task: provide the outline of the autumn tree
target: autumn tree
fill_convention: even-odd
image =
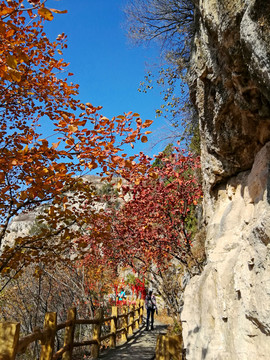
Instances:
[[[122,196],[125,200],[125,204],[119,209],[108,208],[102,211],[103,220],[99,217],[90,230],[90,236],[84,240],[88,241],[92,250],[96,242],[102,246],[96,249],[98,254],[99,250],[107,261],[114,261],[120,264],[128,264],[135,269],[140,259],[142,267],[146,269],[153,261],[162,268],[167,266],[167,259],[174,258],[186,266],[192,254],[191,249],[192,243],[191,230],[188,225],[190,215],[194,208],[201,199],[202,194],[200,184],[198,180],[199,158],[193,158],[177,149],[165,157],[163,153],[155,159],[159,166],[153,167],[151,158],[141,153],[140,158],[141,168],[135,173],[123,168],[122,175],[129,183],[122,186]],[[94,231],[98,229],[102,237]],[[106,238],[106,242],[102,243],[102,238]],[[145,173],[140,173],[143,166]]]
[[[153,159],[142,153],[139,157],[137,167],[131,169],[123,168],[121,174],[125,182],[117,196],[122,198],[123,204],[119,207],[111,207],[103,208],[99,217],[94,218],[83,239],[88,244],[90,249],[85,258],[86,263],[96,261],[111,266],[128,266],[136,272],[154,280],[155,285],[172,313],[177,317],[182,303],[181,296],[184,287],[181,283],[182,278],[190,277],[202,270],[204,258],[204,246],[193,246],[194,234],[198,232],[199,227],[196,223],[196,213],[202,197],[202,192],[199,179],[200,173],[200,161],[198,157],[194,157],[180,149],[168,146],[165,151]]]
[[[111,176],[118,168],[120,158],[123,164],[132,164],[133,158],[129,159],[123,152],[123,144],[133,143],[137,140],[147,141],[143,131],[150,123],[143,123],[137,114],[128,113],[109,119],[98,113],[101,107],[96,107],[89,103],[81,103],[78,98],[79,86],[70,81],[72,74],[68,72],[68,65],[62,58],[63,51],[67,47],[65,34],[61,34],[53,41],[48,40],[44,26],[46,21],[51,21],[56,14],[67,12],[46,7],[46,1],[33,0],[29,1],[20,0],[0,2],[0,138],[1,149],[0,154],[0,244],[1,250],[0,273],[15,272],[32,262],[45,261],[49,258],[51,263],[65,252],[65,259],[72,245],[72,238],[76,237],[89,221],[95,199],[95,193],[83,176],[99,169],[100,174]],[[13,218],[26,211],[35,211],[40,214],[40,231],[31,236],[18,235],[15,239],[9,239],[9,226]],[[43,134],[45,126],[48,132]],[[82,244],[75,250],[79,251]]]

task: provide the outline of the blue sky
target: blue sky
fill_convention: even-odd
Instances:
[[[63,32],[68,36],[68,48],[64,53],[64,60],[70,63],[70,72],[74,73],[73,82],[80,84],[80,99],[84,102],[91,102],[94,106],[103,105],[102,114],[110,118],[130,111],[139,113],[143,119],[155,120],[148,144],[141,144],[135,149],[151,155],[160,151],[164,148],[164,144],[151,148],[154,143],[166,133],[164,127],[165,123],[161,118],[155,119],[155,109],[159,108],[162,102],[159,88],[155,89],[146,94],[138,92],[139,83],[144,80],[145,71],[152,64],[159,62],[159,48],[154,44],[150,47],[135,47],[129,43],[125,30],[125,20],[123,10],[126,0],[47,0],[46,7],[62,10],[67,9],[68,14],[55,14],[54,20],[46,23],[46,29],[51,40],[57,37],[57,35]]]

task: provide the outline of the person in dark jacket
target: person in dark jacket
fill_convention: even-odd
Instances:
[[[149,291],[148,295],[146,295],[145,301],[145,305],[147,312],[146,327],[146,331],[150,330],[149,329],[149,319],[151,322],[151,330],[153,330],[154,322],[154,313],[157,312],[157,305],[155,296],[154,296],[152,291]]]

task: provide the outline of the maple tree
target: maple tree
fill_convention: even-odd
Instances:
[[[64,252],[66,257],[72,247],[72,239],[79,236],[94,213],[95,191],[82,176],[98,168],[101,175],[111,176],[119,168],[132,167],[134,158],[124,154],[122,146],[129,143],[133,146],[136,140],[147,141],[144,129],[153,122],[149,120],[143,123],[138,114],[129,113],[109,119],[99,113],[100,107],[96,107],[89,103],[82,103],[78,98],[78,86],[69,81],[72,74],[68,72],[68,64],[62,59],[62,52],[67,47],[65,34],[60,34],[52,43],[48,38],[43,24],[53,19],[54,14],[67,12],[45,7],[47,1],[31,0],[0,1],[0,143],[1,147],[0,156],[0,245],[2,249],[0,268],[2,275],[11,271],[18,271],[22,267],[36,261],[54,261]],[[19,236],[7,242],[9,225],[13,218],[25,211],[34,211],[40,214],[39,230],[33,235]],[[50,135],[42,135],[44,127],[50,131]],[[76,250],[85,245],[81,241]],[[73,198],[66,195],[73,193]]]

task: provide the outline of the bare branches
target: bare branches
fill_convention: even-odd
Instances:
[[[172,50],[180,55],[188,55],[189,51],[187,51],[188,44],[194,33],[194,0],[136,0],[130,2],[125,9],[126,17],[127,15],[128,33],[129,37],[136,43],[147,42],[155,39],[160,41],[167,52]]]

